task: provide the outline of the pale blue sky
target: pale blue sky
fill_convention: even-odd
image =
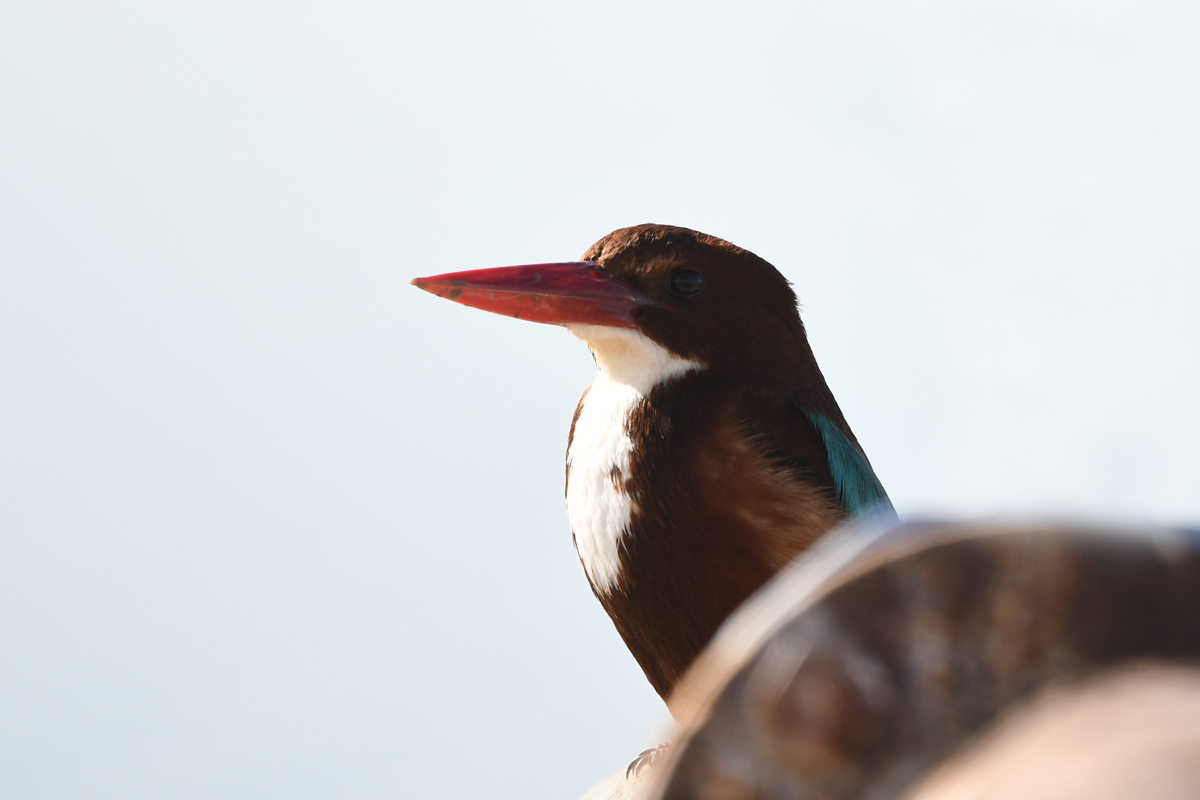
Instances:
[[[339,798],[460,797],[573,798],[655,738],[663,710],[588,590],[565,524],[562,463],[571,410],[595,369],[585,349],[562,331],[463,309],[410,288],[411,277],[453,270],[574,258],[611,228],[649,221],[686,225],[730,239],[775,263],[796,285],[817,358],[901,514],[1078,513],[1171,522],[1200,521],[1200,325],[1200,9],[1184,2],[648,3],[69,3],[8,1],[0,7],[0,790],[5,798]]]

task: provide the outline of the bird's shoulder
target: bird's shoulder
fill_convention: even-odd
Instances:
[[[814,423],[811,414],[784,395],[753,388],[745,388],[731,396],[728,408],[728,417],[737,434],[752,444],[756,452],[776,469],[783,471],[795,479],[814,486],[833,487],[834,480],[826,447],[820,431]]]
[[[847,515],[838,500],[821,433],[802,410],[783,397],[748,389],[729,392],[716,415],[702,431],[686,461],[679,465],[694,477],[703,519],[725,531],[739,530],[758,555],[767,559],[772,570],[780,569]]]

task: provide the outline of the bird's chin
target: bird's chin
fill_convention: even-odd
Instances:
[[[630,385],[645,393],[659,383],[686,372],[703,368],[703,363],[678,356],[636,329],[584,324],[566,325],[571,334],[585,343],[592,352],[601,371],[609,380]]]

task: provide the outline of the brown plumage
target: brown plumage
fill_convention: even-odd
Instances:
[[[831,482],[819,479],[829,471],[816,433],[804,420],[793,420],[790,428],[775,427],[776,435],[745,412],[766,402],[742,392],[715,374],[703,370],[656,389],[628,420],[637,455],[623,484],[635,508],[623,546],[621,579],[616,590],[595,592],[656,691],[666,699],[679,678],[729,614],[788,562],[846,516],[835,500]]]
[[[647,225],[615,231],[590,248],[582,257],[656,302],[636,316],[641,331],[676,355],[700,361],[706,367],[656,387],[626,422],[635,448],[631,474],[621,477],[634,509],[623,546],[621,580],[613,591],[592,587],[650,681],[664,699],[725,619],[753,592],[848,514],[837,502],[825,445],[803,410],[822,412],[855,441],[816,363],[787,280],[764,260],[723,240],[681,228]],[[668,276],[679,267],[703,272],[705,291],[694,297],[676,298],[665,288]]]

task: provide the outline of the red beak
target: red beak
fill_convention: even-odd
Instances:
[[[594,262],[568,262],[505,267],[452,273],[415,279],[412,284],[426,291],[465,305],[521,319],[557,325],[584,324],[636,328],[633,311],[651,301],[600,270]]]

